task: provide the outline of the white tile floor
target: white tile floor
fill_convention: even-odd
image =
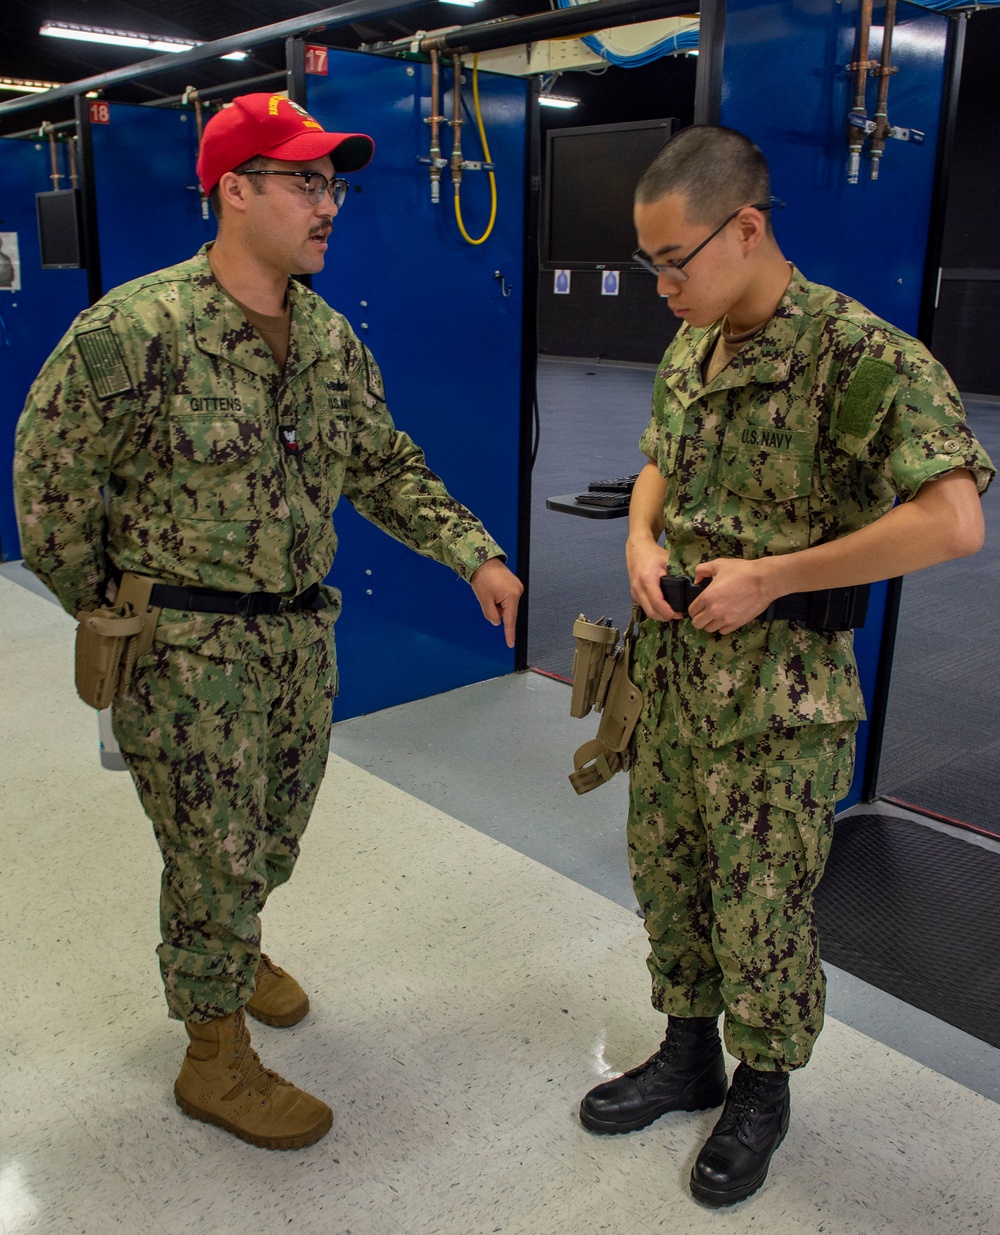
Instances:
[[[155,965],[157,854],[127,777],[99,768],[95,717],[74,695],[71,682],[72,623],[54,605],[0,577],[1,762],[0,775],[0,1235],[246,1233],[522,1235],[800,1233],[835,1235],[996,1235],[1000,1230],[1000,1106],[836,1021],[830,1021],[810,1067],[793,1079],[793,1124],[762,1192],[731,1211],[704,1211],[686,1193],[686,1176],[713,1114],[671,1116],[639,1134],[605,1139],[587,1134],[575,1117],[579,1097],[597,1078],[642,1060],[658,1040],[662,1021],[648,1006],[642,929],[633,913],[344,760],[333,758],[296,877],[267,908],[266,945],[312,991],[313,1013],[293,1031],[253,1027],[265,1061],[331,1101],[335,1128],[320,1144],[299,1153],[260,1152],[179,1114],[170,1092],[184,1045],[182,1029],[165,1018]]]

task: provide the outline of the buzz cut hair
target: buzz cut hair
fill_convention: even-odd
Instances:
[[[675,194],[685,197],[687,219],[692,222],[712,224],[744,206],[769,202],[771,193],[768,165],[761,149],[742,133],[724,126],[696,125],[682,130],[670,139],[643,174],[635,190],[635,204],[651,205],[666,196]],[[765,216],[769,234],[772,230],[769,211]]]

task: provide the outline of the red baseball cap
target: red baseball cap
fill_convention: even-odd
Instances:
[[[239,97],[212,118],[205,127],[197,163],[197,174],[205,192],[210,193],[223,175],[256,156],[264,156],[286,161],[303,161],[331,155],[337,173],[356,171],[372,160],[374,141],[365,134],[328,133],[302,107],[280,94],[254,93]]]

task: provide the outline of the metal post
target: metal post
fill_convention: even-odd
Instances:
[[[934,182],[917,336],[926,346],[931,346],[938,297],[939,275],[942,259],[951,163],[953,155],[959,97],[968,18],[968,13],[950,14],[946,50],[946,61]]]
[[[539,80],[532,77],[528,83],[525,146],[525,200],[522,284],[521,386],[517,559],[518,575],[525,587],[518,615],[515,650],[515,671],[528,669],[527,649],[530,602],[530,560],[532,473],[536,445],[538,336],[537,327],[539,270],[538,265],[538,239],[541,187]]]
[[[83,259],[87,274],[88,297],[91,304],[99,300],[103,294],[103,282],[100,258],[93,144],[90,120],[89,101],[82,95],[77,95],[74,101],[75,117],[79,142],[79,186]]]
[[[720,119],[723,81],[723,71],[726,16],[726,0],[702,0],[700,7],[699,46],[694,105],[694,124],[718,124]]]
[[[287,83],[288,97],[294,102],[305,108],[307,104],[307,90],[305,70],[305,44],[303,39],[299,37],[289,37],[285,42],[285,48]]]
[[[963,12],[949,16],[945,72],[933,194],[917,335],[928,347],[931,343],[937,298],[938,278],[944,239],[946,207],[968,16]],[[889,699],[892,667],[903,584],[903,578],[889,579],[878,668],[869,719],[869,734],[862,783],[862,801],[871,802],[877,799],[878,778]]]
[[[900,576],[888,581],[884,621],[873,698],[869,713],[869,731],[862,782],[861,795],[863,802],[874,802],[877,797],[877,783],[888,705],[891,674],[903,580]]]

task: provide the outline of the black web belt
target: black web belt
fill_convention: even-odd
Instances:
[[[326,602],[317,582],[298,595],[294,596],[268,592],[235,593],[199,588],[180,587],[163,584],[153,585],[149,603],[155,607],[252,617],[262,615],[276,615],[325,609]]]
[[[761,621],[784,620],[795,622],[815,631],[843,631],[863,627],[866,618],[870,588],[867,584],[857,586],[788,594],[775,600],[757,619]],[[697,585],[687,577],[674,577],[662,576],[661,590],[667,602],[676,613],[687,614],[690,604],[709,586],[708,582]]]

